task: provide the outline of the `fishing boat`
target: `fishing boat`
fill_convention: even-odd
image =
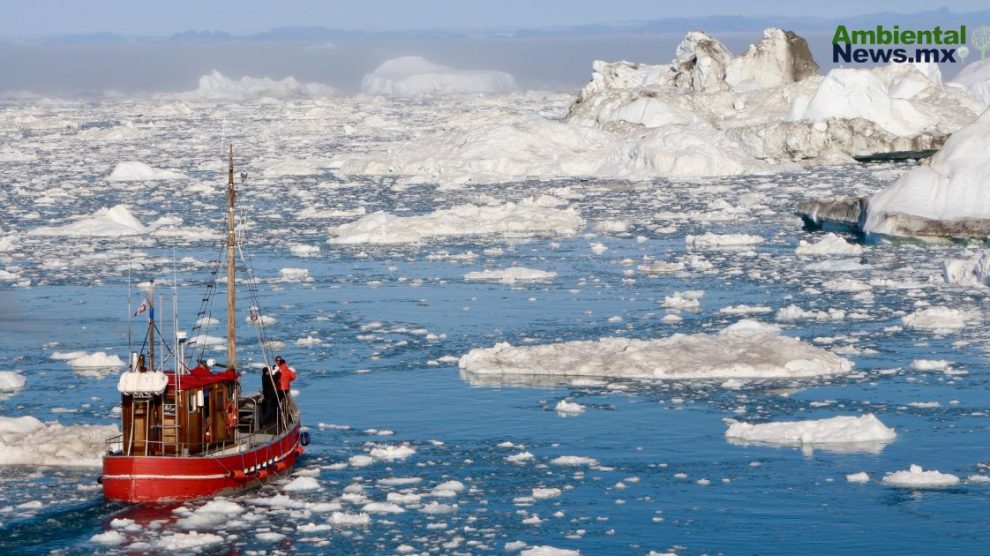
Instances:
[[[226,363],[203,359],[202,346],[193,366],[186,363],[186,350],[198,344],[178,330],[177,303],[173,303],[173,334],[170,343],[163,340],[164,322],[156,320],[154,282],[150,282],[150,293],[134,315],[148,312],[147,334],[140,350],[131,352],[129,368],[120,375],[122,434],[107,440],[100,479],[106,499],[127,502],[160,502],[184,500],[250,489],[290,471],[308,443],[308,433],[301,430],[301,413],[289,394],[277,395],[274,374],[262,373],[262,380],[271,382],[259,392],[242,395],[241,370],[238,364],[236,292],[239,253],[253,298],[248,320],[256,327],[264,361],[272,369],[270,344],[257,301],[257,290],[248,262],[244,259],[237,230],[233,145],[229,150],[225,232],[220,255],[207,287],[194,332],[206,323],[217,322],[211,316],[220,267],[226,262]]]

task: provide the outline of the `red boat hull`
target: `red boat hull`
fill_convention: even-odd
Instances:
[[[162,502],[184,500],[244,490],[261,484],[290,470],[303,450],[300,440],[300,425],[296,424],[292,429],[269,443],[238,454],[205,457],[107,456],[103,458],[102,483],[105,497],[110,500],[128,502]]]

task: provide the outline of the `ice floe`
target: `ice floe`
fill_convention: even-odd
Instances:
[[[908,470],[888,473],[883,477],[883,483],[894,486],[909,488],[936,488],[956,485],[961,481],[957,476],[940,472],[936,470],[930,470],[926,471],[919,465],[912,464]]]
[[[518,89],[514,76],[505,72],[489,70],[466,70],[456,69],[429,61],[419,56],[405,56],[388,60],[383,63],[371,73],[365,75],[362,81],[362,91],[371,94],[398,95],[409,95],[439,93],[504,93]]]
[[[806,447],[810,446],[836,450],[861,450],[874,451],[897,438],[894,430],[886,426],[872,413],[858,417],[842,416],[817,420],[789,421],[753,424],[731,420],[725,434],[726,438],[733,442]]]
[[[853,367],[850,361],[791,337],[781,335],[778,327],[750,320],[743,320],[715,334],[676,334],[669,337],[651,340],[619,338],[605,338],[595,341],[576,341],[542,345],[515,347],[502,341],[491,348],[477,348],[462,356],[459,362],[460,369],[469,375],[520,376],[548,375],[553,376],[611,376],[665,379],[788,378],[809,377],[847,372]]]
[[[530,235],[573,235],[584,227],[585,223],[576,209],[561,206],[561,201],[553,196],[528,197],[517,203],[511,202],[499,205],[458,205],[448,209],[440,209],[425,215],[402,217],[380,212],[370,214],[356,221],[330,228],[331,244],[386,244],[417,243],[439,238],[464,236],[495,235],[523,236]]]

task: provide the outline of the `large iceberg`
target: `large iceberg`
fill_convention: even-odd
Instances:
[[[836,69],[821,77],[804,39],[787,30],[766,29],[762,39],[736,58],[716,39],[698,30],[688,34],[677,50],[677,57],[668,65],[594,62],[592,78],[569,109],[567,122],[612,129],[633,126],[655,128],[706,123],[738,142],[748,156],[761,159],[814,159],[816,163],[849,161],[851,157],[868,157],[890,153],[929,151],[938,148],[949,134],[973,119],[982,110],[983,102],[963,87],[943,85],[935,64],[897,64],[869,69]]]
[[[501,93],[517,90],[517,85],[513,76],[505,72],[488,70],[461,70],[435,63],[418,56],[406,56],[387,60],[372,72],[364,76],[362,83],[363,92],[371,94],[398,95],[410,95],[434,93]]]
[[[459,359],[459,368],[468,375],[523,376],[547,376],[617,377],[663,379],[793,378],[811,377],[849,372],[853,366],[850,361],[795,338],[781,335],[778,327],[750,320],[742,320],[715,334],[676,334],[666,338],[643,340],[615,337],[532,346],[515,346],[502,342],[490,348],[473,349]]]
[[[990,234],[990,196],[985,193],[990,184],[990,112],[986,112],[974,122],[953,134],[938,153],[926,164],[913,169],[871,199],[867,209],[864,227],[865,232],[900,236],[923,235],[965,237],[985,237]]]

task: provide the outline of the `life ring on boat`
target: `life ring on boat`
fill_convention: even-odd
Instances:
[[[232,400],[228,400],[226,407],[226,425],[228,434],[232,434],[237,427],[238,421],[237,409]]]

